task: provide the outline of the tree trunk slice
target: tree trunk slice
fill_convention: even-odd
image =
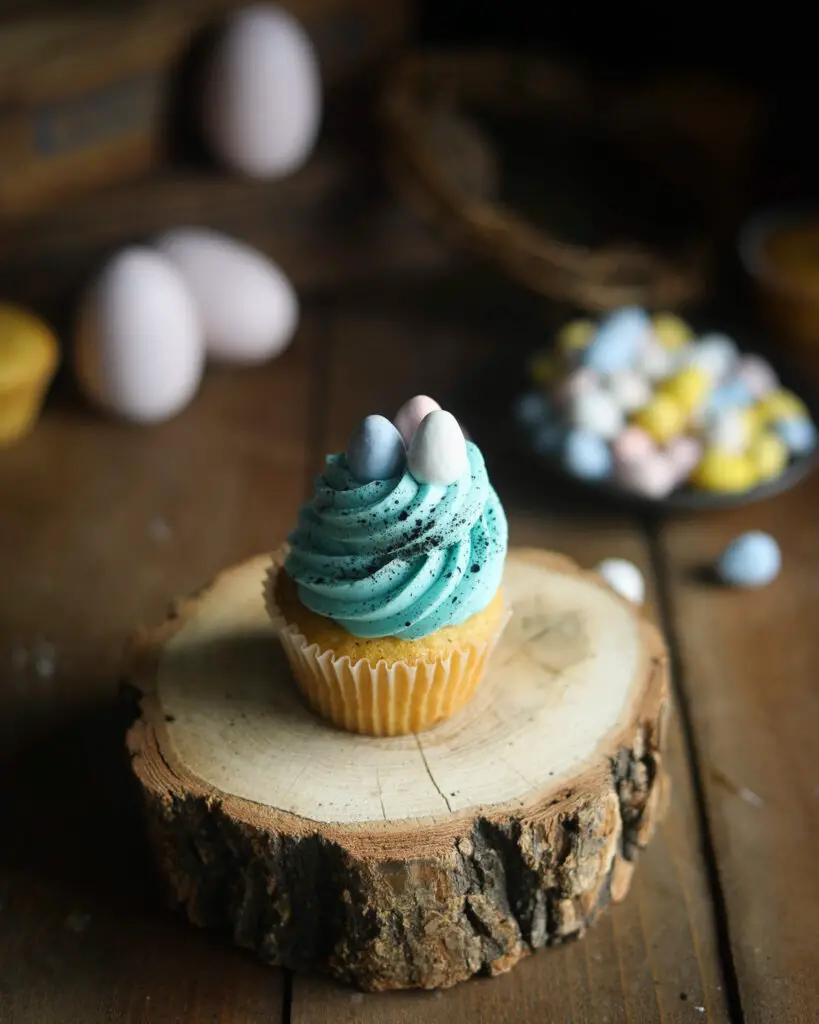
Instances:
[[[344,732],[323,723],[303,705],[266,616],[261,592],[269,555],[224,571],[207,589],[177,607],[163,627],[134,638],[131,679],[141,695],[141,714],[127,735],[133,769],[145,797],[150,833],[173,901],[197,924],[218,927],[271,963],[298,969],[322,969],[368,990],[448,987],[477,973],[502,973],[534,949],[581,935],[608,901],[625,896],[638,850],[646,845],[665,804],[667,786],[660,753],[669,694],[666,648],[655,628],[600,580],[562,557],[533,550],[512,550],[507,561],[503,590],[513,613],[474,700],[454,718],[423,734],[378,739]]]

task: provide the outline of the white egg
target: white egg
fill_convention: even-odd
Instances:
[[[707,445],[731,453],[738,454],[744,452],[748,448],[751,438],[751,426],[745,410],[729,408],[715,414],[709,418],[704,432]]]
[[[167,419],[186,406],[197,390],[203,369],[204,353],[201,330],[193,298],[175,266],[162,254],[138,246],[119,251],[106,265],[81,300],[74,351],[74,367],[79,386],[90,400],[111,413],[136,422],[152,422]]]
[[[298,300],[292,285],[278,267],[257,250],[217,232],[200,228],[180,228],[168,232],[157,240],[157,248],[171,259],[185,280],[196,302],[207,354],[216,360],[248,365],[260,363],[281,353],[289,343],[297,326],[299,311]]]
[[[410,473],[418,483],[446,486],[456,482],[468,469],[468,458],[465,438],[456,418],[450,413],[441,409],[431,411],[420,423],[413,437],[409,448],[407,460]]]
[[[614,374],[608,379],[607,388],[620,408],[627,413],[638,410],[648,403],[652,394],[652,389],[646,377],[633,370],[623,370]]]
[[[664,380],[673,373],[679,362],[679,355],[666,349],[659,344],[652,342],[644,346],[637,356],[636,363],[637,370],[649,380],[654,382]]]
[[[739,356],[738,348],[731,338],[726,335],[718,333],[710,333],[702,336],[698,341],[685,349],[682,354],[681,361],[682,365],[702,369],[716,381],[720,381],[727,377],[737,363]]]
[[[601,389],[592,388],[574,396],[570,401],[569,418],[572,425],[597,435],[606,440],[612,440],[623,427],[624,421],[623,411],[610,393]]]
[[[319,69],[313,47],[301,24],[288,12],[276,6],[259,4],[245,8],[229,19],[221,39],[217,42],[206,72],[203,93],[203,123],[206,136],[215,153],[231,168],[248,176],[266,179],[281,177],[294,171],[306,161],[315,145],[321,117],[321,86]]]
[[[609,585],[612,589],[631,602],[638,605],[642,605],[645,595],[645,585],[643,576],[639,569],[628,560],[617,558],[609,558],[604,560],[596,566],[595,570]]]

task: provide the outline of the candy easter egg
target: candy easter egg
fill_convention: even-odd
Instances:
[[[193,297],[174,264],[163,255],[144,247],[130,247],[114,255],[81,299],[74,353],[74,367],[78,384],[87,397],[102,408],[128,420],[145,423],[165,420],[180,411],[191,400],[199,385],[205,360],[202,334]]]
[[[626,413],[633,412],[647,404],[651,397],[652,391],[651,385],[646,377],[635,370],[622,370],[612,375],[607,381],[607,389],[619,407]]]
[[[408,466],[412,475],[419,483],[446,486],[456,482],[468,470],[468,459],[465,439],[457,420],[451,413],[440,409],[432,411],[422,420],[413,437],[408,454]]]
[[[556,339],[557,348],[565,357],[584,349],[596,330],[592,321],[584,319],[579,319],[567,323],[558,333]]]
[[[800,417],[781,420],[776,423],[774,429],[792,454],[799,456],[806,455],[816,447],[817,441],[817,432],[813,423],[805,417]]]
[[[432,411],[440,410],[440,405],[433,399],[425,395],[417,395],[405,402],[397,412],[393,421],[408,448],[411,443],[414,435],[422,420]],[[546,400],[535,392],[522,397],[517,404],[516,413],[520,422],[530,425],[539,420],[545,412],[543,407]]]
[[[718,381],[725,379],[735,367],[738,359],[738,350],[734,341],[727,335],[715,332],[703,335],[696,344],[691,346],[682,357],[686,366],[699,368],[709,374],[713,380]]]
[[[693,337],[693,332],[691,328],[686,322],[676,315],[667,313],[659,313],[652,318],[652,333],[662,347],[668,351],[678,351],[685,347]]]
[[[610,587],[627,600],[639,606],[643,603],[645,595],[645,585],[643,576],[639,569],[628,560],[617,558],[606,558],[595,567],[595,571],[607,582]]]
[[[650,381],[655,382],[664,380],[672,374],[678,363],[674,353],[666,349],[656,342],[650,341],[638,353],[636,361],[636,369]]]
[[[680,483],[687,479],[698,463],[702,454],[702,444],[694,437],[687,435],[680,435],[669,442],[665,452],[666,456],[673,466],[677,482]]]
[[[576,428],[567,433],[563,449],[563,461],[566,468],[573,476],[588,480],[603,479],[609,475],[612,468],[612,457],[608,446],[599,434],[584,429]]]
[[[787,465],[789,456],[788,447],[779,435],[767,430],[760,433],[751,443],[748,454],[755,467],[758,478],[762,481],[772,480],[781,475]]]
[[[721,580],[728,585],[748,588],[765,586],[775,579],[781,568],[781,552],[775,539],[762,531],[749,531],[736,537],[721,554],[717,563],[717,571]]]
[[[756,467],[749,455],[726,452],[712,447],[706,449],[691,478],[693,483],[701,489],[718,493],[742,493],[754,487],[758,480]]]
[[[296,294],[290,282],[276,265],[261,253],[240,242],[214,231],[200,228],[181,228],[167,232],[157,240],[157,248],[171,259],[185,280],[196,302],[207,354],[216,360],[244,365],[258,364],[281,353],[289,343],[297,326],[299,310]]]
[[[535,391],[525,393],[517,398],[514,404],[514,417],[522,427],[533,429],[548,421],[550,417],[550,402],[543,393]],[[410,442],[423,416],[414,422],[415,416],[411,418],[403,414],[410,402],[406,404],[396,416],[394,421],[406,443],[408,436]]]
[[[726,452],[735,453],[741,453],[747,449],[751,440],[751,432],[750,419],[745,408],[730,408],[713,416],[705,430],[705,440],[708,445]]]
[[[776,373],[768,362],[758,355],[749,354],[741,358],[737,364],[735,374],[736,378],[742,381],[754,398],[761,398],[778,387],[778,379]]]
[[[651,323],[646,313],[637,307],[625,307],[612,313],[602,321],[583,352],[583,363],[603,373],[613,373],[633,366],[639,352],[650,332]]]
[[[617,465],[617,481],[623,488],[641,496],[657,500],[666,497],[675,486],[676,476],[673,465],[669,459],[660,452],[656,452],[638,461]]]
[[[636,426],[629,425],[612,441],[612,453],[617,464],[624,464],[638,462],[650,456],[657,450],[653,440],[648,433]]]
[[[647,405],[637,412],[633,422],[647,432],[657,443],[662,444],[667,442],[681,432],[685,424],[686,414],[680,403],[671,395],[658,392]]]
[[[590,368],[586,367],[578,367],[566,376],[556,387],[552,393],[556,404],[569,407],[573,399],[581,394],[598,388],[601,380],[600,375]]]
[[[404,468],[406,455],[403,439],[394,425],[385,417],[378,415],[369,415],[354,430],[349,440],[347,448],[347,460],[350,471],[357,481],[365,483],[392,478],[400,474]]]
[[[606,441],[615,437],[622,428],[624,420],[622,410],[611,394],[602,389],[591,388],[580,392],[571,400],[569,408],[569,420],[573,426],[598,435]]]
[[[279,7],[260,4],[247,7],[231,16],[215,47],[205,75],[202,114],[205,134],[215,153],[231,168],[253,178],[272,179],[291,173],[304,163],[312,151],[318,132],[321,114],[321,87],[318,63],[309,37],[293,15]]]

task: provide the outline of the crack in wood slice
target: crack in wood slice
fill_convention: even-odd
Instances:
[[[648,844],[669,791],[661,754],[669,695],[667,655],[657,630],[599,580],[561,557],[529,550],[510,552],[503,586],[513,614],[474,702],[454,719],[416,737],[376,739],[339,732],[318,721],[301,704],[263,613],[261,586],[269,555],[230,570],[186,603],[158,630],[134,638],[130,680],[140,694],[140,714],[127,736],[132,765],[144,795],[149,828],[172,902],[198,924],[220,928],[270,962],[300,969],[324,969],[367,990],[448,987],[477,973],[502,973],[535,949],[582,935],[609,901],[625,897],[638,851]]]

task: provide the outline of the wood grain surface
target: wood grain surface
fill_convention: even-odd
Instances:
[[[125,716],[116,698],[120,649],[133,624],[159,622],[170,597],[191,591],[221,567],[273,546],[287,531],[324,452],[342,446],[358,415],[393,411],[408,394],[426,390],[454,404],[473,366],[544,331],[541,322],[517,315],[479,282],[437,278],[427,286],[376,287],[311,307],[292,349],[269,367],[243,372],[211,371],[193,405],[173,422],[154,428],[129,428],[94,416],[62,385],[50,399],[44,421],[29,440],[0,454],[0,809],[0,1021],[4,1024],[186,1021],[417,1024],[470,1020],[484,1022],[809,1022],[816,1019],[819,890],[814,862],[817,816],[817,586],[816,482],[758,508],[649,526],[547,486],[508,453],[492,424],[490,393],[464,411],[509,513],[513,543],[561,549],[585,566],[613,554],[633,558],[648,575],[651,608],[670,628],[679,712],[671,721],[669,756],[673,787],[669,816],[639,866],[630,895],[581,942],[536,954],[504,978],[471,982],[443,994],[362,995],[315,977],[281,974],[162,909],[122,751]],[[770,528],[783,542],[786,570],[770,590],[738,594],[718,590],[701,571],[730,536],[746,527]]]

